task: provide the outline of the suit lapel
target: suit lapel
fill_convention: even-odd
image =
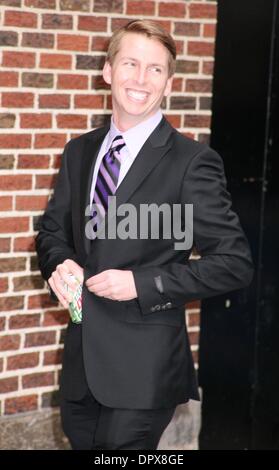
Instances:
[[[100,148],[105,136],[109,129],[109,125],[106,126],[95,131],[85,139],[85,144],[84,149],[82,155],[81,167],[80,190],[80,208],[81,220],[80,227],[82,240],[84,241],[84,245],[86,253],[88,254],[90,250],[90,241],[85,235],[85,224],[90,220],[90,216],[85,216],[85,211],[86,207],[90,204],[90,195],[92,179],[95,165],[96,161]]]

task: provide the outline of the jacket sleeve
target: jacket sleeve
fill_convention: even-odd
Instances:
[[[231,208],[231,197],[227,190],[222,158],[213,150],[207,147],[194,156],[184,177],[181,195],[181,204],[193,204],[193,243],[201,259],[191,259],[184,263],[171,263],[161,266],[140,267],[133,270],[139,305],[143,314],[147,314],[162,309],[179,307],[192,300],[198,300],[218,295],[248,286],[252,280],[253,272],[253,265],[249,246],[236,214]]]
[[[41,219],[40,228],[35,240],[39,266],[44,279],[48,280],[57,265],[70,258],[76,261],[77,259],[73,244],[71,208],[71,187],[68,166],[68,160],[69,142],[65,147],[62,157],[61,165],[54,192]],[[57,298],[51,290],[52,298]]]

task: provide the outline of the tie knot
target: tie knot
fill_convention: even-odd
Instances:
[[[113,140],[111,145],[111,149],[119,152],[121,148],[123,148],[125,146],[125,142],[122,136],[121,135],[117,135]]]

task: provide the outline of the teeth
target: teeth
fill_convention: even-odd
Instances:
[[[137,92],[132,90],[128,90],[127,93],[130,96],[135,99],[143,101],[141,100],[143,100],[147,97],[147,93]]]

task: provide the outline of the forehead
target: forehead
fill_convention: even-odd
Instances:
[[[142,59],[142,58],[150,60],[156,59],[157,62],[168,63],[168,51],[158,40],[153,38],[149,38],[145,35],[136,33],[127,33],[121,38],[119,50],[117,55],[119,59],[126,56],[131,57]]]

